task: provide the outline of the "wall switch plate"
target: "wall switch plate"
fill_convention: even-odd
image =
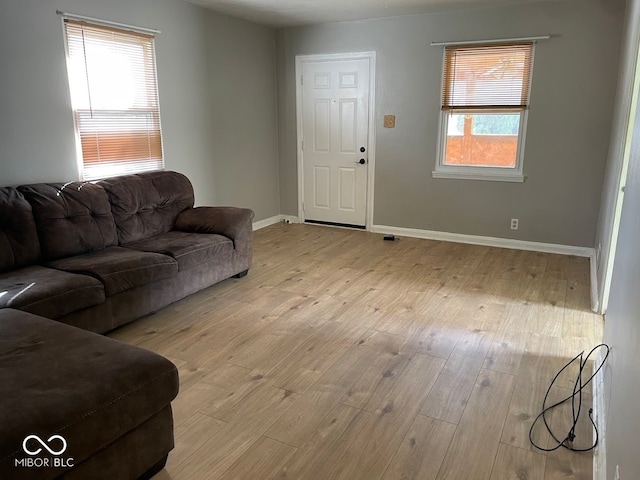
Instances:
[[[511,231],[512,230],[518,230],[519,226],[519,219],[515,218],[512,218],[510,224]]]
[[[620,474],[619,465],[616,465],[614,480],[620,480]]]

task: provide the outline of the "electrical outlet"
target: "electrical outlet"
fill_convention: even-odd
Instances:
[[[620,478],[620,474],[619,465],[616,465],[614,480],[621,480]]]
[[[519,219],[515,218],[512,218],[510,224],[511,231],[512,230],[518,230],[519,226]]]

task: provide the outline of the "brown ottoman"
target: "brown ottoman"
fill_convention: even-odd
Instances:
[[[177,395],[179,383],[176,367],[168,360],[154,353],[54,321],[12,309],[0,309],[0,479],[125,479],[149,478],[164,466],[168,453],[173,447],[173,423],[170,403]]]

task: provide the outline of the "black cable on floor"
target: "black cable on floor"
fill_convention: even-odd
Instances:
[[[610,351],[609,346],[605,344],[600,344],[593,348],[585,357],[583,351],[571,360],[560,369],[551,382],[547,390],[543,401],[542,410],[535,419],[532,424],[529,433],[529,439],[532,445],[540,450],[549,452],[554,451],[562,447],[572,451],[581,452],[589,451],[593,449],[597,446],[599,437],[598,430],[593,419],[593,408],[589,409],[589,418],[594,429],[595,433],[595,439],[592,446],[585,448],[578,448],[573,446],[573,442],[576,436],[575,432],[582,409],[582,393],[584,388],[592,381],[596,374],[600,371],[607,359]],[[563,371],[572,365],[575,361],[579,361],[579,371],[571,395],[549,406],[546,405],[550,392],[554,384]],[[568,401],[572,401],[572,425],[563,439],[559,439],[549,425],[546,416],[547,412],[563,404]],[[541,418],[547,430],[556,443],[556,445],[550,448],[546,448],[542,447],[535,442],[532,437],[534,428]],[[607,349],[601,364],[597,368],[584,384],[582,378],[588,361],[594,352],[601,348]]]

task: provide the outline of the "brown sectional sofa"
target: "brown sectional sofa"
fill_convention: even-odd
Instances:
[[[158,355],[99,335],[231,276],[245,276],[252,262],[252,210],[230,207],[193,207],[194,195],[189,179],[176,172],[154,172],[107,179],[94,183],[40,184],[0,188],[0,478],[33,479],[147,479],[162,468],[173,445],[173,425],[171,403],[178,393],[178,375],[174,364]],[[42,447],[29,435],[37,435],[45,444],[52,435],[63,436],[68,446],[63,456],[49,455],[49,461],[72,459],[72,463],[61,467],[29,467],[26,463],[48,455],[43,449],[36,457],[27,452]]]
[[[0,478],[18,480],[76,479],[81,480],[130,480],[150,477],[164,466],[168,453],[173,447],[173,423],[170,403],[178,393],[178,375],[174,364],[159,355],[102,336],[27,313],[11,309],[1,309],[0,314],[0,386],[2,397],[0,403]],[[37,440],[28,440],[26,446],[29,452],[41,451],[32,456],[24,450],[23,443],[29,435],[36,435],[57,453],[62,445],[60,440],[46,441],[53,435],[60,435],[66,443],[66,450],[59,455],[49,454]]]
[[[192,186],[186,177],[176,172],[153,172],[107,179],[95,183],[39,184],[0,189],[0,308],[16,308],[101,334],[227,278],[247,274],[252,259],[252,210],[232,207],[193,207],[194,197]]]

